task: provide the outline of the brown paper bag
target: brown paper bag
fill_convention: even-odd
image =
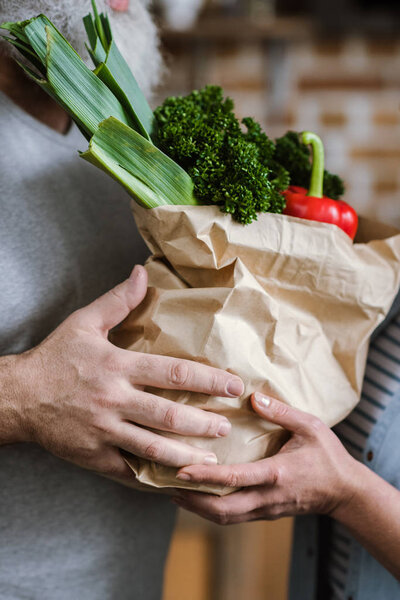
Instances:
[[[205,448],[216,454],[220,463],[238,463],[254,461],[277,452],[287,436],[283,430],[260,419],[249,406],[248,395],[258,390],[317,416],[330,426],[342,421],[359,401],[370,335],[388,312],[400,285],[400,234],[395,230],[361,220],[359,240],[355,245],[344,232],[335,226],[268,213],[260,215],[258,221],[246,226],[239,224],[213,206],[191,207],[168,206],[147,210],[134,205],[137,226],[153,254],[147,263],[150,287],[145,301],[127,319],[116,334],[115,343],[127,349],[194,360],[226,370],[240,376],[245,383],[245,394],[238,400],[192,393],[168,391],[162,393],[165,397],[225,415],[234,426],[228,438],[182,438],[194,446]],[[181,482],[175,478],[176,470],[131,457],[129,463],[141,483],[159,488],[182,487],[223,494],[233,490]]]

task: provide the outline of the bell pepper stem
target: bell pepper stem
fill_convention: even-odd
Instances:
[[[301,134],[302,143],[312,146],[312,151],[313,157],[310,187],[307,195],[310,196],[320,198],[323,196],[323,187],[324,165],[324,149],[322,141],[320,137],[314,133],[306,131]]]

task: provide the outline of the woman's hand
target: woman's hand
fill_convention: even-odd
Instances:
[[[275,456],[251,464],[223,466],[192,466],[181,469],[177,475],[183,480],[245,488],[224,498],[202,493],[183,491],[173,500],[179,505],[219,524],[228,524],[261,519],[276,519],[280,517],[312,513],[323,513],[328,514],[345,525],[353,536],[388,570],[400,581],[400,491],[349,455],[334,433],[318,419],[276,400],[256,394],[252,397],[253,407],[260,416],[287,429],[291,434],[290,439]],[[394,471],[393,480],[399,480]]]
[[[251,464],[211,466],[192,466],[181,469],[177,476],[180,480],[214,484],[230,487],[243,487],[244,489],[223,498],[202,493],[182,491],[175,500],[177,504],[217,523],[227,524],[260,519],[275,519],[285,516],[312,513],[334,513],[337,508],[350,501],[360,476],[359,467],[363,466],[350,456],[334,433],[319,419],[276,400],[257,393],[252,398],[252,405],[259,416],[288,430],[292,435],[277,455]]]

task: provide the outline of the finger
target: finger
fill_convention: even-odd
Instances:
[[[172,432],[184,435],[207,437],[220,437],[228,435],[231,429],[231,425],[225,417],[193,407],[177,403],[148,393],[138,391],[134,400],[126,404],[125,408],[121,412],[123,417],[138,424],[159,430]]]
[[[180,492],[174,499],[176,503],[184,508],[216,522],[222,525],[238,522],[241,520],[247,520],[250,515],[263,506],[264,500],[261,490],[251,489],[234,493],[227,496],[221,497],[209,494],[184,491]]]
[[[102,450],[102,457],[100,462],[96,466],[96,471],[102,475],[109,478],[132,483],[135,479],[135,476],[131,468],[128,466],[117,448],[111,448]]]
[[[277,483],[279,472],[278,458],[273,457],[253,463],[247,464],[226,465],[204,466],[189,466],[182,469],[178,472],[176,476],[179,480],[200,483],[214,484],[232,488],[253,486],[258,485],[268,485],[272,486]]]
[[[136,265],[129,278],[106,293],[87,306],[75,312],[75,318],[81,318],[85,328],[95,328],[100,330],[106,336],[109,330],[118,325],[121,321],[127,317],[130,312],[140,304],[146,295],[147,287],[147,273],[143,266]]]
[[[181,501],[174,498],[173,497],[172,502],[181,508],[190,512],[197,515],[202,518],[217,524],[220,525],[232,525],[251,521],[259,519],[260,508],[256,511],[251,511],[251,513],[244,513],[240,515],[234,515],[230,516],[223,520],[218,517],[212,513],[198,508],[185,503],[185,501]]]
[[[126,353],[127,367],[132,380],[134,384],[149,386],[165,389],[179,389],[208,394],[216,396],[237,397],[243,393],[244,385],[240,378],[225,371],[192,361],[156,355],[137,353],[133,356],[130,351],[122,351]]]
[[[315,431],[321,425],[323,425],[321,421],[312,415],[292,407],[271,397],[263,395],[257,392],[251,396],[252,405],[257,414],[265,419],[282,427],[291,432],[301,435],[307,435]]]
[[[115,439],[114,444],[120,448],[137,456],[166,466],[177,467],[177,468],[191,464],[216,464],[217,460],[216,456],[208,451],[196,448],[179,441],[158,435],[155,433],[129,423],[120,423],[115,433]]]

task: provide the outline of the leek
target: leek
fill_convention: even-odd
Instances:
[[[149,208],[172,203],[167,200],[171,198],[179,198],[179,204],[193,204],[193,183],[189,175],[176,163],[150,142],[134,130],[112,117],[101,123],[97,131],[91,139],[88,150],[80,154],[82,158],[104,170],[122,184],[129,192],[133,181],[141,181],[141,194],[136,196],[139,203]]]
[[[85,16],[84,23],[88,37],[90,54],[96,68],[92,72],[73,48],[44,14],[26,21],[0,25],[9,34],[4,39],[15,46],[18,50],[31,63],[32,68],[20,64],[26,73],[69,113],[89,142],[89,148],[81,156],[107,173],[122,184],[131,196],[141,205],[149,208],[170,204],[181,205],[198,203],[193,194],[193,183],[189,175],[176,163],[154,145],[153,140],[156,136],[155,117],[127,64],[120,53],[113,37],[108,17],[98,13],[94,0],[92,2],[94,15]]]

